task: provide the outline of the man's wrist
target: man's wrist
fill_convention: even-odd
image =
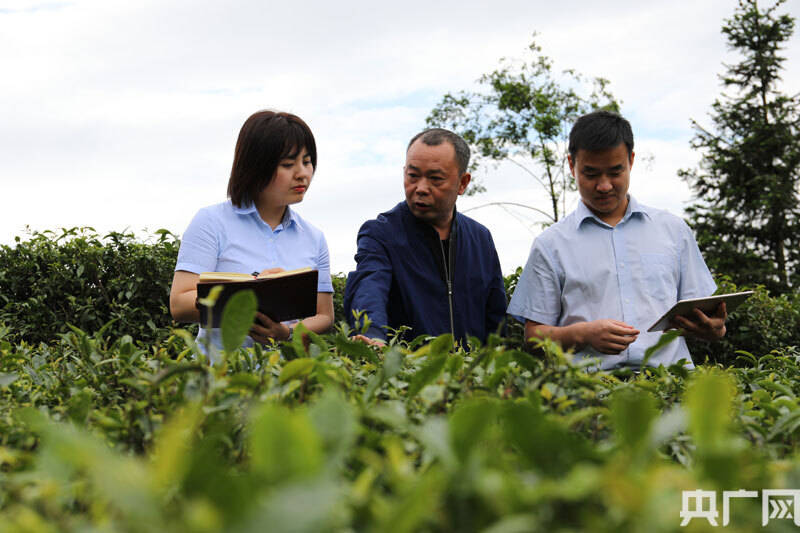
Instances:
[[[588,334],[587,335],[588,322],[579,322],[564,328],[564,331],[568,333],[567,338],[562,340],[562,344],[576,349],[580,349],[586,345]]]

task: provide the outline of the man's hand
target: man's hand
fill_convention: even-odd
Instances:
[[[670,324],[670,328],[675,329],[681,329],[693,336],[702,339],[712,341],[722,338],[726,332],[725,322],[727,318],[726,306],[725,302],[721,302],[715,311],[710,317],[697,308],[693,308],[693,315],[692,319],[682,316],[676,316]]]
[[[617,354],[624,350],[637,338],[639,331],[626,323],[611,319],[603,319],[587,322],[579,322],[566,326],[551,326],[528,320],[525,325],[525,335],[527,339],[543,338],[547,337],[561,345],[564,350],[575,348],[579,350],[588,345],[603,354]]]
[[[618,354],[624,350],[637,339],[639,332],[640,331],[623,322],[611,319],[603,319],[582,323],[582,329],[580,337],[581,344],[589,344],[596,350],[602,353],[611,355]]]
[[[256,321],[251,328],[249,334],[251,338],[255,341],[263,344],[268,342],[272,339],[277,340],[285,340],[289,338],[290,334],[290,328],[281,322],[275,322],[266,315],[257,311],[256,317]]]
[[[364,335],[360,334],[352,337],[354,340],[358,340],[363,342],[369,345],[379,347],[381,348],[386,346],[386,344],[383,340],[376,338],[370,338]]]

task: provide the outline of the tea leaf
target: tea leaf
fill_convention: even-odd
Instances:
[[[322,441],[312,425],[307,413],[302,410],[292,411],[284,407],[265,403],[256,411],[250,427],[249,446],[253,467],[269,484],[283,484],[293,480],[309,477],[318,472],[323,464]]]
[[[427,360],[419,370],[412,377],[408,387],[407,396],[408,400],[414,398],[422,388],[434,381],[441,373],[447,360],[447,353],[443,353],[437,356],[433,355],[429,355]]]
[[[683,331],[675,329],[677,330],[670,330],[663,333],[655,344],[646,349],[642,363],[643,368],[653,355],[679,337],[683,335]]]
[[[223,349],[228,353],[232,352],[241,346],[248,334],[254,322],[257,310],[257,298],[252,290],[244,290],[236,293],[228,300],[223,311],[221,322],[221,332]]]
[[[314,359],[308,358],[299,358],[288,362],[283,368],[280,374],[279,383],[283,384],[293,379],[306,376],[312,371],[315,366],[316,362]]]
[[[460,461],[465,462],[474,448],[483,441],[489,427],[496,422],[497,410],[495,403],[485,399],[475,399],[461,404],[453,413],[450,419],[450,430],[452,445]]]
[[[612,396],[611,401],[610,416],[620,443],[632,454],[640,454],[648,448],[651,428],[658,414],[655,400],[652,395],[642,390],[629,387],[616,389]]]
[[[16,381],[20,377],[16,374],[10,373],[0,373],[0,388],[5,388],[9,386]]]

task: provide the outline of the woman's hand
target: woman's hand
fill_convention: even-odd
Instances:
[[[275,268],[271,268],[263,270],[258,274],[259,277],[271,274],[279,273],[284,271],[284,269],[279,267],[273,267]]]
[[[260,312],[256,312],[256,321],[250,329],[250,336],[255,341],[263,344],[267,343],[271,340],[287,340],[290,336],[291,331],[289,327],[280,322],[275,322],[266,315]]]

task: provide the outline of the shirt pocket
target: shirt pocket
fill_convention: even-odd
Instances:
[[[644,291],[650,297],[662,301],[667,301],[674,302],[677,297],[677,283],[675,274],[676,262],[673,257],[667,254],[653,253],[641,253],[641,262],[643,273]]]

